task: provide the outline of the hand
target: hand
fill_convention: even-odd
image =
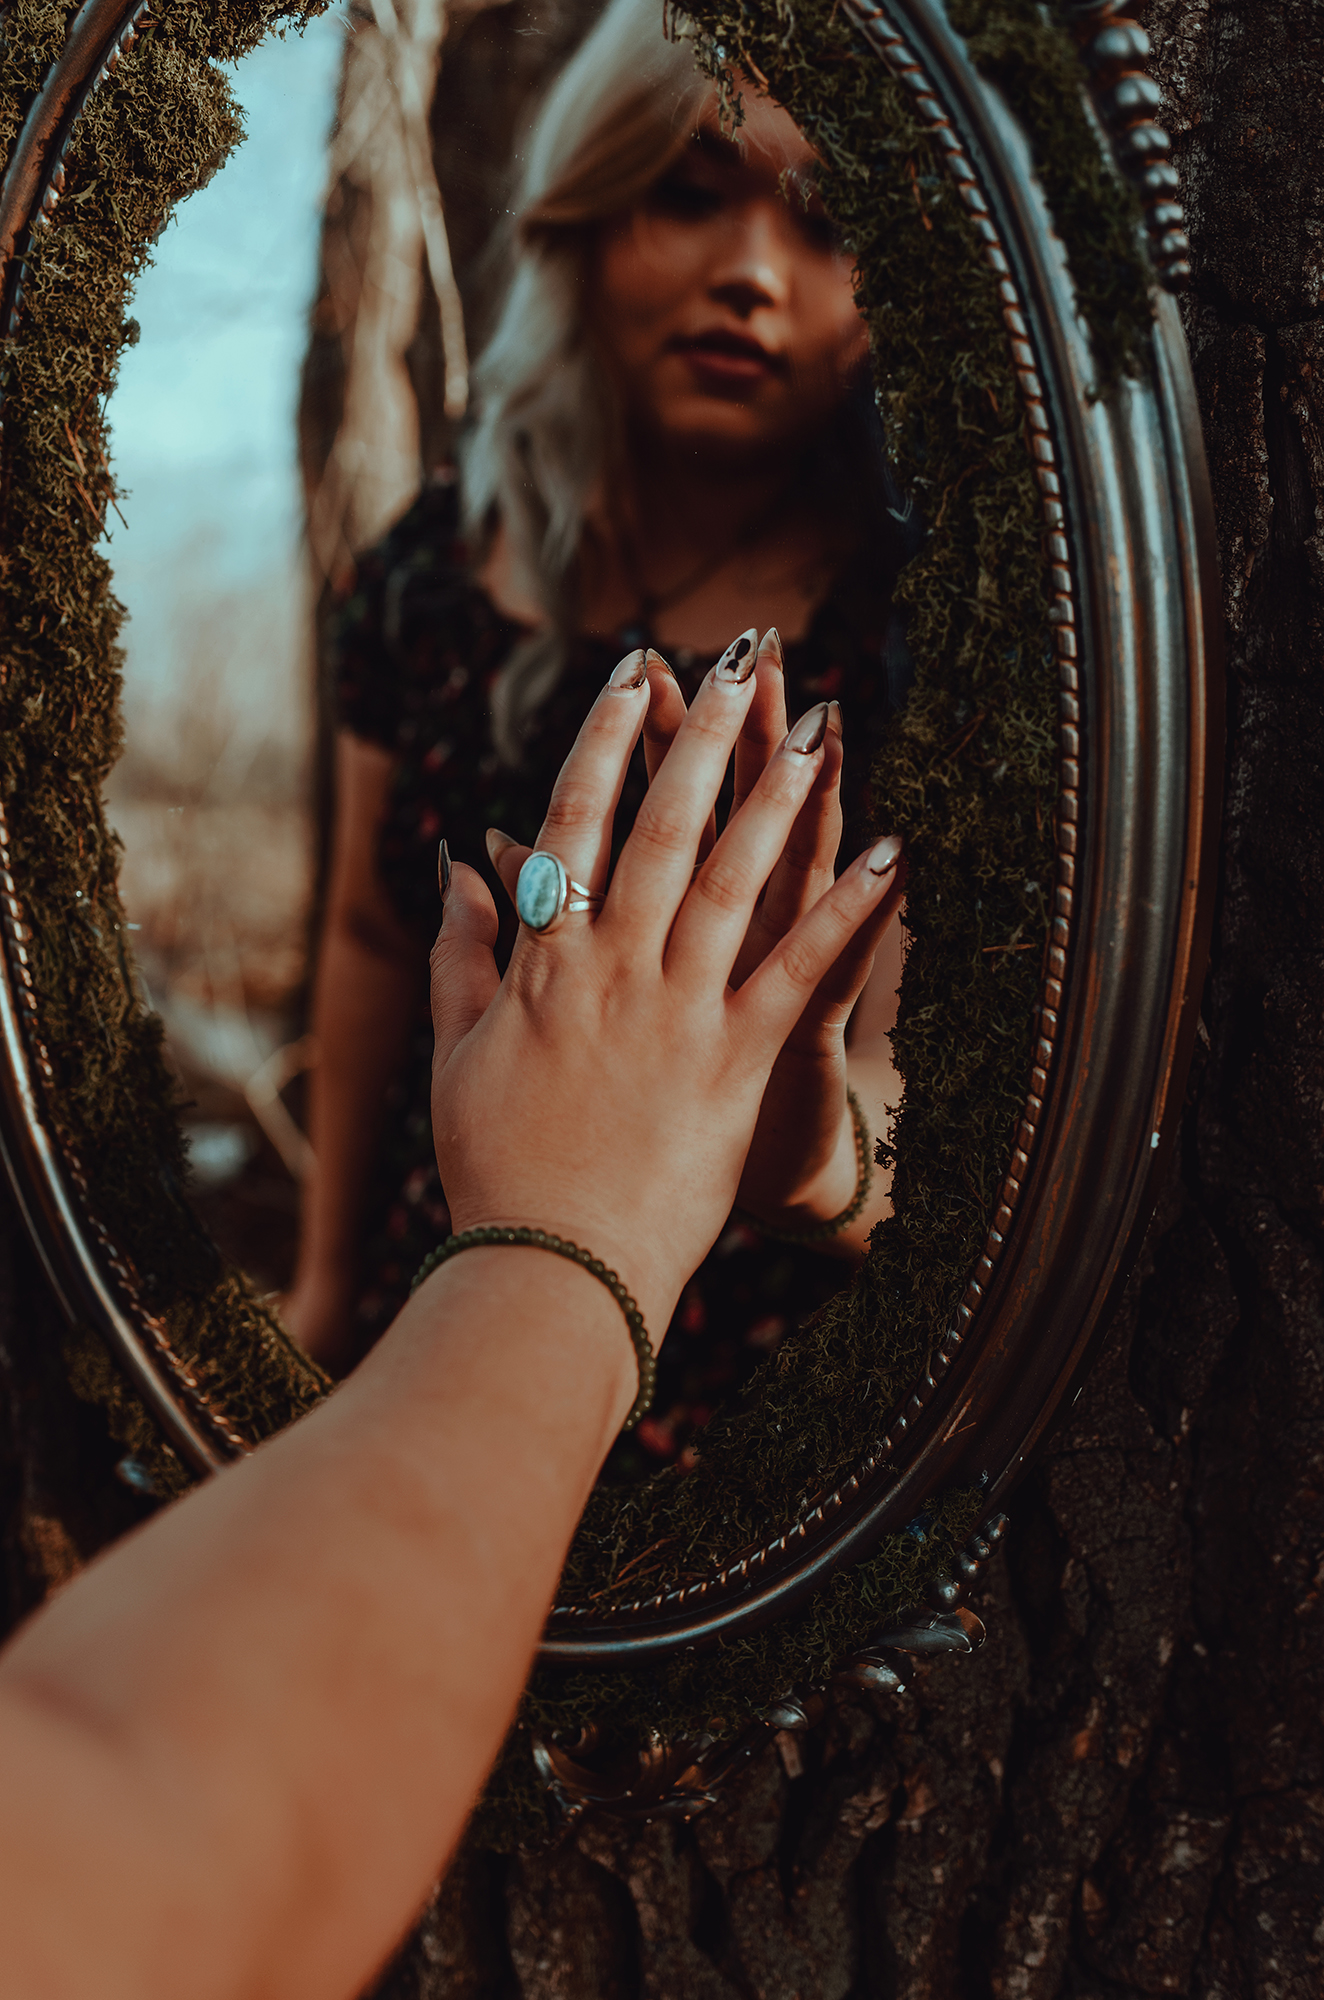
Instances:
[[[733,1204],[773,1062],[826,974],[887,895],[893,872],[877,874],[863,855],[788,929],[738,987],[731,979],[761,892],[775,870],[826,759],[822,743],[807,751],[785,741],[770,757],[697,873],[694,865],[723,777],[757,691],[755,676],[738,682],[720,661],[676,729],[596,915],[575,915],[546,937],[522,929],[504,982],[492,957],[498,922],[490,896],[474,870],[454,868],[433,960],[434,1060],[433,1115],[439,1166],[457,1231],[485,1223],[543,1227],[586,1245],[621,1274],[659,1339],[684,1282],[714,1241]],[[590,713],[556,786],[537,845],[558,854],[571,877],[599,891],[606,885],[612,819],[628,762],[654,700],[667,700],[668,673],[637,655],[622,663]]]
[[[855,1033],[848,1062],[846,1030],[871,974],[878,946],[895,918],[904,893],[905,859],[895,840],[894,872],[887,893],[824,976],[774,1065],[739,1191],[740,1207],[781,1229],[804,1230],[839,1215],[854,1199],[860,1173],[854,1121],[846,1096],[848,1082],[854,1085],[872,1134],[882,1131],[900,1093],[885,1036],[880,1047],[865,1047]],[[824,764],[754,917],[736,968],[735,981],[742,982],[833,880],[843,821],[840,799],[843,722],[836,701],[824,704]],[[757,655],[759,687],[736,753],[735,809],[757,780],[786,724],[781,644],[775,629],[766,635]],[[871,1202],[843,1235],[825,1240],[821,1248],[846,1254],[862,1252],[870,1227],[888,1207],[888,1183],[876,1177]]]
[[[904,861],[896,842],[895,868],[886,895],[821,980],[773,1067],[738,1192],[738,1205],[760,1219],[796,1231],[839,1215],[852,1201],[859,1175],[855,1130],[846,1095],[848,1079],[854,1083],[872,1128],[881,1132],[897,1088],[886,1040],[881,1048],[853,1047],[849,1079],[845,1030],[871,972],[878,944],[894,918],[904,890]],[[830,701],[809,712],[796,727],[822,737],[823,757],[817,776],[755,910],[732,973],[732,983],[740,987],[832,883],[841,834],[842,719],[839,704]],[[787,734],[781,640],[773,629],[756,649],[756,688],[736,747],[733,815],[740,810]],[[644,732],[650,781],[659,773],[686,714],[677,683],[662,676]],[[877,1181],[870,1206],[841,1238],[825,1241],[824,1249],[858,1253],[887,1201],[886,1184]]]

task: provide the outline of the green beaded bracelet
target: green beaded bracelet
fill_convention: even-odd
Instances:
[[[436,1268],[467,1248],[520,1246],[535,1247],[563,1257],[589,1272],[609,1290],[625,1317],[638,1366],[638,1392],[622,1428],[627,1431],[635,1427],[647,1411],[655,1391],[656,1363],[642,1313],[616,1272],[580,1246],[542,1230],[519,1227],[481,1226],[452,1235],[426,1257],[410,1285],[411,1295]]]
[[[858,1095],[848,1087],[847,1098],[853,1119],[858,1171],[856,1191],[851,1203],[833,1219],[797,1232],[781,1230],[740,1209],[735,1210],[737,1218],[771,1240],[793,1245],[810,1245],[829,1239],[849,1226],[863,1210],[872,1187],[875,1171],[871,1136]]]

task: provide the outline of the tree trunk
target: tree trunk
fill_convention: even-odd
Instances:
[[[1118,2000],[1172,1993],[1204,2000],[1315,2000],[1324,1987],[1324,1284],[1324,648],[1324,145],[1324,14],[1315,0],[1155,0],[1148,12],[1191,212],[1196,274],[1188,312],[1220,523],[1230,641],[1229,758],[1222,889],[1202,1040],[1178,1154],[1139,1269],[1075,1414],[1013,1501],[1011,1536],[981,1588],[990,1644],[974,1661],[927,1667],[901,1701],[844,1697],[808,1739],[784,1738],[692,1826],[597,1824],[536,1862],[475,1857],[453,1873],[384,1981],[390,2000]],[[8,1608],[15,1617],[135,1515],[98,1417],[72,1402],[58,1367],[58,1325],[34,1261],[10,1220],[0,1262],[0,1470]]]

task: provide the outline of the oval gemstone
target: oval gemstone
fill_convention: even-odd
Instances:
[[[541,852],[530,855],[521,868],[516,891],[516,908],[521,921],[532,930],[544,930],[561,910],[565,884],[564,870],[555,856]]]

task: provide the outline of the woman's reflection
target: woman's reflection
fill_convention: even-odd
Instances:
[[[492,825],[523,844],[536,838],[554,776],[615,659],[644,643],[664,653],[688,698],[734,632],[775,624],[783,636],[787,714],[833,699],[844,714],[844,857],[862,845],[869,760],[908,665],[889,605],[904,533],[866,378],[867,346],[845,257],[814,192],[815,158],[787,114],[746,89],[744,125],[735,142],[722,135],[715,92],[695,72],[691,49],[660,38],[655,0],[616,0],[554,89],[531,135],[507,303],[477,373],[481,412],[456,476],[440,474],[360,568],[334,642],[341,719],[337,828],[314,1019],[322,1053],[310,1114],[318,1168],[310,1184],[289,1324],[334,1371],[348,1367],[396,1314],[416,1267],[449,1226],[430,1143],[426,958],[437,920],[436,842],[478,866]],[[732,1225],[690,1284],[662,1354],[656,1414],[612,1461],[619,1475],[670,1460],[790,1323],[828,1296],[887,1203],[881,1176],[866,1215],[829,1250],[789,1248]],[[897,1094],[887,1040],[899,967],[893,928],[854,1020],[850,1075],[877,1132]],[[617,821],[623,840],[648,780],[638,754]],[[515,918],[499,892],[507,953]]]

